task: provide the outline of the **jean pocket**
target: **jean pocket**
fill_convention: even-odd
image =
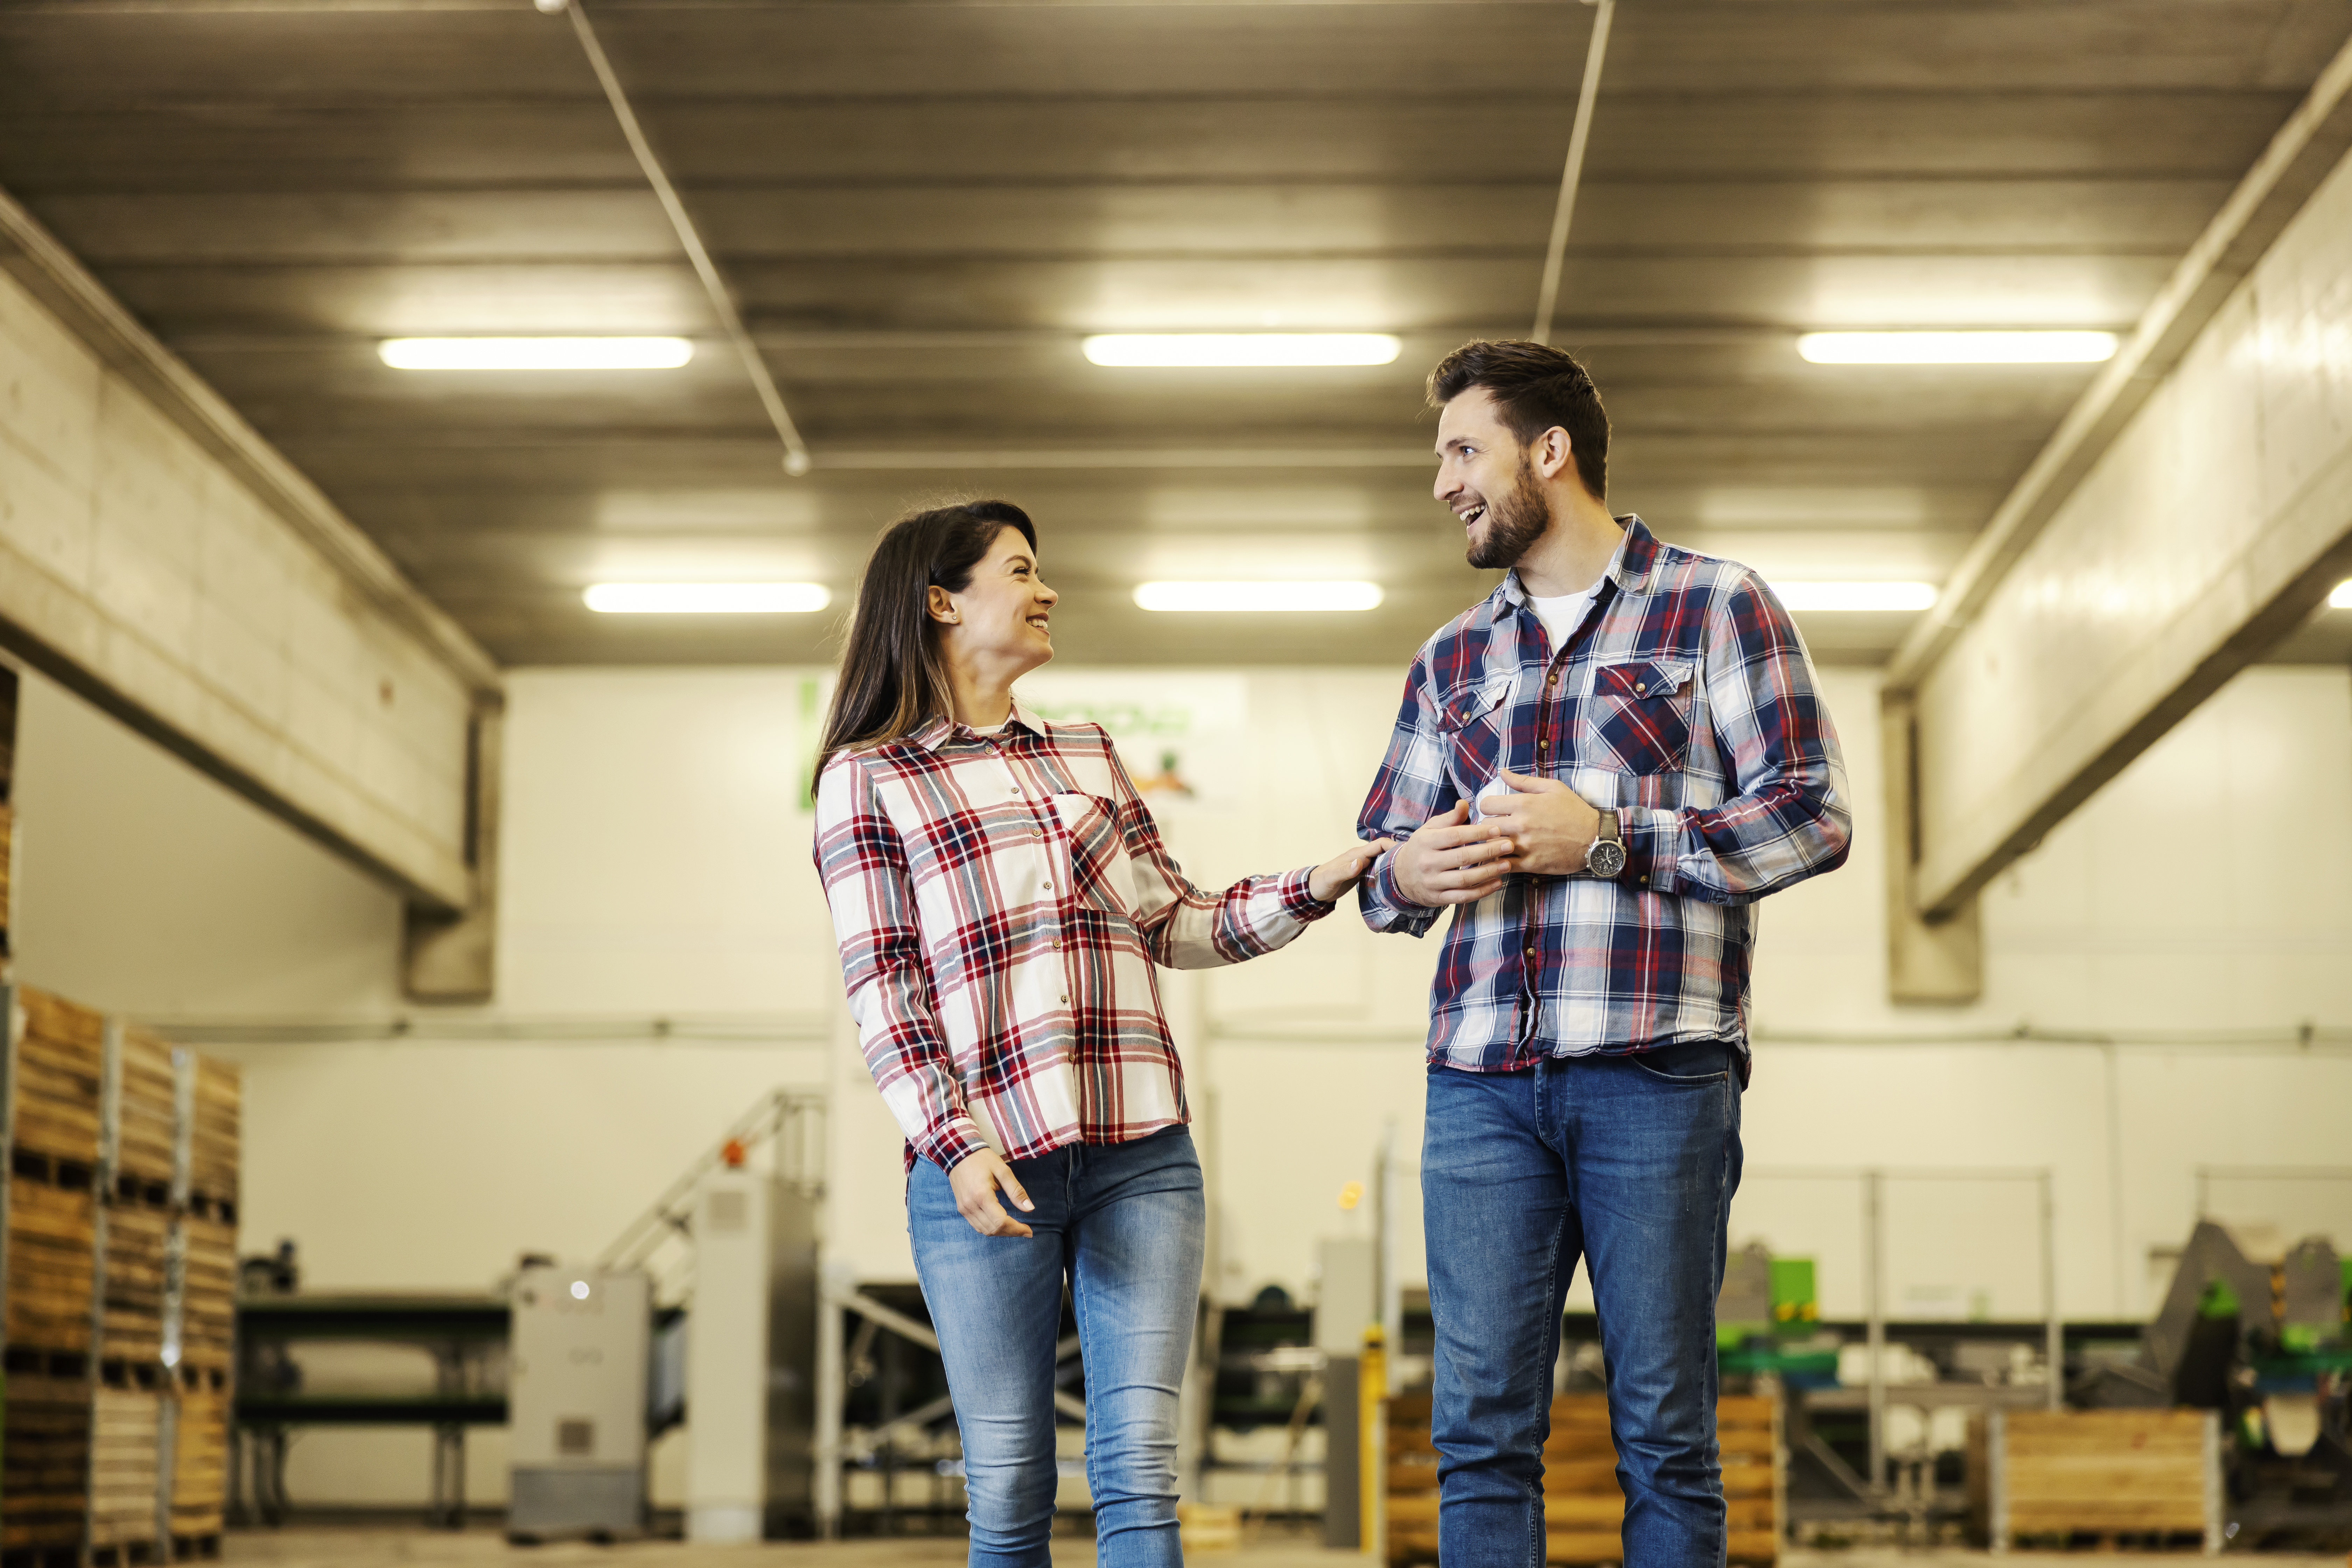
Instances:
[[[1666,1084],[1696,1086],[1720,1083],[1731,1076],[1730,1048],[1717,1042],[1699,1040],[1627,1054],[1625,1060],[1649,1078]]]

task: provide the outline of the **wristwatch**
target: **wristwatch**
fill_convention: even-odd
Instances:
[[[1584,868],[1590,875],[1603,879],[1613,879],[1622,873],[1627,864],[1626,853],[1621,836],[1618,813],[1613,809],[1603,809],[1599,812],[1599,827],[1595,837],[1585,853]]]

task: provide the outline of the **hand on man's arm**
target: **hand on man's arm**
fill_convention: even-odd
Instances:
[[[1468,804],[1459,802],[1452,810],[1428,820],[1391,851],[1391,874],[1400,896],[1423,909],[1475,902],[1500,889],[1508,872],[1521,868],[1514,860],[1511,840],[1492,822],[1468,823]]]

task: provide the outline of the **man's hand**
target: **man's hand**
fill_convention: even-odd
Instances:
[[[1428,820],[1393,851],[1392,874],[1400,894],[1412,904],[1425,908],[1475,902],[1500,889],[1508,872],[1517,869],[1511,842],[1503,830],[1491,822],[1467,823],[1468,805],[1462,802],[1446,814]]]
[[[996,1197],[999,1186],[1023,1211],[1034,1211],[1034,1205],[1004,1160],[993,1151],[984,1147],[955,1164],[948,1173],[959,1211],[978,1233],[987,1237],[1010,1236],[1026,1237],[1033,1236],[1033,1230],[1005,1212]]]
[[[1309,894],[1318,902],[1330,903],[1358,884],[1369,871],[1380,854],[1393,847],[1393,840],[1382,838],[1358,844],[1315,868],[1310,874]]]
[[[1584,872],[1588,848],[1599,834],[1600,812],[1559,781],[1504,772],[1498,776],[1510,793],[1491,793],[1481,797],[1485,821],[1504,832],[1511,842],[1517,869],[1538,874],[1572,875]]]

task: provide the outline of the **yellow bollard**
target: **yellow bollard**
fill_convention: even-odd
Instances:
[[[1377,1559],[1385,1557],[1386,1441],[1383,1405],[1386,1389],[1384,1331],[1378,1323],[1366,1327],[1359,1373],[1360,1404],[1358,1428],[1360,1442],[1359,1490],[1361,1512],[1360,1539],[1364,1553]]]

